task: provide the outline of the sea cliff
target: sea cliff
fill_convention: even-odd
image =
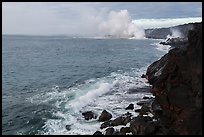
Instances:
[[[167,130],[166,134],[192,134],[202,134],[202,23],[194,24],[193,29],[188,32],[188,42],[185,48],[180,48],[178,47],[171,50],[159,60],[151,64],[148,68],[146,74],[149,82],[152,86],[151,91],[155,97],[155,101],[157,101],[162,111],[159,117],[160,121]]]
[[[153,95],[155,97],[143,97],[144,101],[138,102],[137,105],[141,105],[141,109],[135,109],[134,111],[140,114],[136,116],[128,112],[114,119],[113,120],[110,113],[105,110],[102,113],[99,117],[99,122],[103,122],[101,125],[101,130],[105,129],[105,131],[96,131],[94,135],[159,135],[202,135],[202,23],[196,23],[192,25],[192,29],[188,31],[187,38],[187,42],[183,43],[185,45],[176,47],[172,49],[166,54],[158,60],[152,63],[147,69],[146,74],[142,75],[142,78],[146,78],[151,86],[149,90]],[[134,110],[134,104],[130,104],[125,110]],[[120,125],[121,125],[120,130],[115,127]]]

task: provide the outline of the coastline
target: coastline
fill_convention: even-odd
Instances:
[[[198,24],[198,23],[194,25],[194,29],[189,31],[188,36],[188,43],[186,44],[186,48],[179,48],[179,47],[171,49],[170,51],[158,60],[154,62],[147,68],[146,75],[141,76],[147,79],[151,87],[150,91],[154,97],[143,97],[144,100],[137,103],[142,108],[134,110],[134,103],[126,107],[127,112],[126,113],[114,119],[111,119],[112,117],[110,113],[102,113],[99,118],[99,122],[101,122],[101,130],[96,131],[93,135],[162,135],[202,135],[202,121],[201,123],[202,115],[202,62],[202,23]],[[136,116],[132,115],[131,110],[140,113]],[[101,121],[100,117],[106,117],[106,119]]]

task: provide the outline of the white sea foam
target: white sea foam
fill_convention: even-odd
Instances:
[[[157,43],[153,43],[150,45],[155,45],[157,50],[159,50],[163,52],[168,53],[169,50],[171,46],[169,45],[164,45]]]
[[[78,134],[82,135],[87,134],[93,134],[95,131],[100,130],[100,125],[101,123],[96,120],[98,119],[93,119],[86,121],[83,117],[81,113],[85,111],[92,111],[96,114],[98,118],[102,111],[105,109],[110,112],[113,116],[115,118],[127,112],[128,111],[124,109],[131,103],[135,103],[135,108],[141,107],[137,105],[137,101],[142,100],[143,95],[151,95],[150,93],[144,92],[145,93],[135,91],[135,93],[131,93],[129,89],[135,89],[143,87],[148,85],[144,79],[139,77],[146,72],[146,67],[139,69],[133,69],[129,72],[122,73],[122,71],[114,72],[108,76],[100,78],[94,79],[94,78],[87,80],[82,84],[65,90],[60,90],[60,87],[54,85],[49,92],[39,94],[32,97],[27,100],[37,104],[45,103],[49,103],[53,105],[57,110],[51,114],[58,119],[47,119],[43,128],[45,130],[39,134],[68,134],[66,135],[74,134]],[[67,125],[71,125],[71,130],[67,131],[65,127]],[[136,115],[139,114],[131,110],[127,110],[131,113]]]
[[[85,95],[81,96],[75,100],[74,100],[70,103],[68,105],[69,108],[71,106],[76,112],[76,110],[79,111],[80,109],[88,104],[93,101],[93,99],[97,98],[97,97],[102,95],[108,92],[109,90],[110,92],[110,88],[114,86],[113,85],[108,83],[107,83],[103,82],[105,83],[100,83],[100,85],[95,89],[93,89],[86,93]]]

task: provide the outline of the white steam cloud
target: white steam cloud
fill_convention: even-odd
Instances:
[[[103,35],[104,34],[105,36],[109,36],[117,38],[131,38],[142,39],[146,36],[145,35],[144,29],[138,27],[133,23],[131,18],[127,10],[121,10],[118,12],[112,11],[110,12],[107,20],[106,21],[102,21],[99,25],[99,29]]]
[[[167,39],[170,38],[178,38],[176,37],[183,38],[184,37],[182,33],[177,29],[171,28],[170,31],[171,31],[171,35],[167,35]]]
[[[170,30],[172,34],[171,36],[175,38],[176,37],[181,37],[179,38],[183,37],[183,35],[179,30],[175,29],[170,29]]]

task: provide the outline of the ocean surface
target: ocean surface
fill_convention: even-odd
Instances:
[[[91,134],[100,129],[100,123],[95,118],[88,121],[84,119],[81,113],[85,111],[92,111],[99,116],[104,109],[110,112],[113,116],[113,118],[125,113],[125,109],[130,103],[134,103],[137,109],[136,102],[141,100],[144,95],[152,96],[147,90],[149,86],[146,80],[140,76],[145,73],[148,66],[155,61],[168,52],[169,47],[157,44],[162,40],[142,39],[144,40],[128,39],[75,38],[60,36],[26,36],[4,35],[2,43],[2,134],[28,134],[81,134]],[[71,128],[69,131],[64,127],[71,124]],[[129,112],[137,114],[134,110]]]

